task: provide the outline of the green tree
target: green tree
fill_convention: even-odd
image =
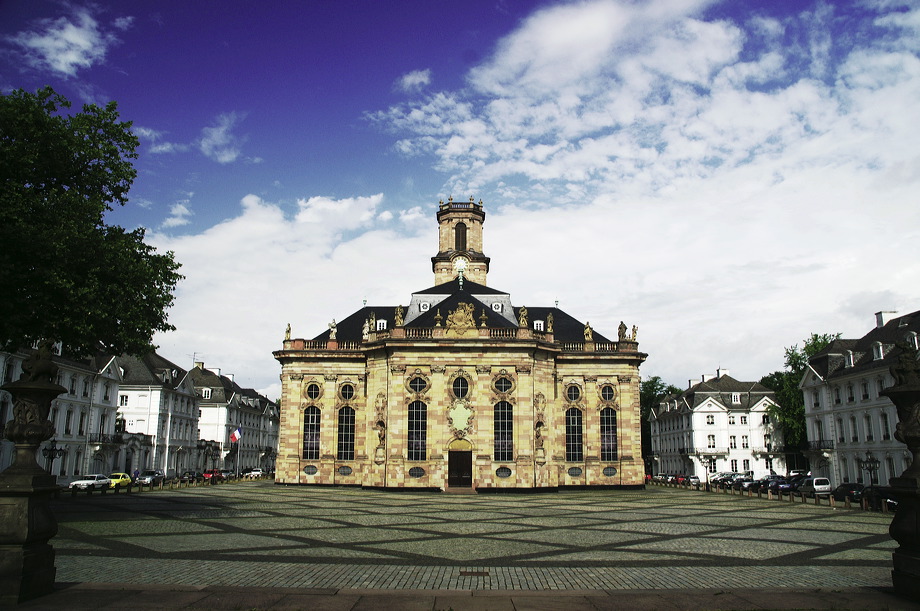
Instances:
[[[182,278],[172,252],[161,254],[144,242],[144,228],[129,230],[105,223],[104,215],[116,205],[124,205],[136,174],[132,163],[138,143],[129,122],[120,122],[114,101],[104,107],[85,105],[81,113],[65,114],[71,103],[49,87],[32,94],[19,89],[0,97],[0,311],[0,345],[5,351],[28,346],[40,338],[60,341],[70,350],[82,355],[101,348],[112,353],[142,353],[150,349],[153,332],[175,330],[166,320],[177,282]]]
[[[653,407],[657,407],[661,399],[670,394],[679,394],[683,391],[676,386],[666,383],[658,376],[653,376],[640,381],[640,402],[642,455],[647,458],[651,453],[651,439],[650,424],[648,420],[648,415]]]
[[[775,392],[775,399],[778,404],[768,410],[772,418],[777,421],[782,430],[787,447],[799,447],[807,438],[806,433],[804,400],[799,385],[806,371],[809,359],[840,337],[840,334],[813,334],[803,341],[803,346],[800,350],[797,344],[785,349],[784,370],[774,372],[762,378],[759,382]]]

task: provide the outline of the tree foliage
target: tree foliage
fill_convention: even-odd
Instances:
[[[840,337],[840,334],[812,334],[803,341],[803,346],[800,350],[797,344],[785,349],[784,370],[774,372],[762,378],[759,382],[775,392],[775,399],[778,405],[769,410],[770,415],[778,422],[783,432],[786,446],[797,447],[807,440],[805,418],[804,400],[799,386],[806,371],[809,359]]]
[[[64,114],[71,104],[49,87],[32,94],[19,89],[0,97],[0,296],[0,341],[4,350],[26,347],[41,339],[59,340],[73,352],[85,354],[101,348],[112,353],[142,353],[150,349],[153,332],[175,330],[167,321],[167,311],[173,302],[173,290],[182,276],[171,252],[162,254],[144,242],[145,229],[128,230],[104,222],[105,213],[126,203],[136,172],[133,166],[138,142],[129,122],[121,122],[114,101],[104,107],[85,105],[80,113]]]

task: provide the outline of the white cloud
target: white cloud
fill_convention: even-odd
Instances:
[[[189,218],[193,213],[189,207],[190,200],[186,199],[173,204],[170,209],[170,215],[161,225],[161,229],[168,229],[187,225],[191,222]]]
[[[750,380],[782,367],[782,349],[815,331],[860,336],[871,326],[873,309],[912,311],[920,308],[920,246],[920,216],[914,199],[920,183],[920,124],[913,110],[920,95],[920,60],[916,55],[916,14],[889,3],[891,12],[857,26],[887,28],[883,37],[840,30],[833,5],[819,3],[790,20],[703,21],[700,2],[618,2],[601,0],[550,6],[534,14],[504,40],[487,61],[471,70],[465,90],[433,92],[423,99],[368,115],[396,135],[396,150],[408,155],[430,156],[434,168],[446,173],[444,193],[473,193],[490,205],[486,250],[492,258],[491,284],[512,292],[512,298],[546,304],[559,297],[574,315],[591,320],[603,333],[622,319],[639,324],[644,349],[652,355],[645,370],[675,382],[724,365]],[[532,244],[552,245],[524,266],[516,263]],[[883,253],[896,253],[897,262],[889,273]]]
[[[215,125],[203,129],[198,145],[201,152],[207,157],[221,164],[232,163],[240,157],[242,144],[246,140],[235,135],[232,131],[244,117],[244,115],[234,112],[220,114],[215,120]]]
[[[416,93],[428,86],[431,82],[431,69],[425,69],[423,70],[415,70],[401,76],[395,83],[395,88],[400,91],[408,93]]]
[[[154,338],[164,356],[181,360],[185,354],[201,353],[206,363],[235,374],[239,384],[267,390],[276,382],[279,368],[270,353],[280,348],[285,324],[291,321],[296,335],[313,337],[324,329],[328,321],[358,310],[365,295],[380,303],[406,301],[406,292],[389,281],[390,275],[381,273],[381,265],[418,260],[418,252],[428,252],[430,240],[413,237],[418,225],[401,220],[401,228],[410,233],[398,236],[378,219],[383,196],[376,195],[339,199],[318,196],[301,199],[294,215],[286,214],[281,206],[250,195],[242,199],[240,214],[201,233],[177,236],[162,232],[148,234],[150,241],[161,250],[173,250],[185,276],[178,289],[169,320],[179,330]],[[411,286],[431,283],[423,260],[420,268],[405,275]],[[430,229],[431,219],[422,224]]]
[[[47,70],[71,77],[76,76],[78,70],[88,68],[104,61],[109,48],[119,42],[117,37],[103,28],[87,8],[79,8],[71,16],[42,20],[36,23],[32,31],[20,32],[9,39],[22,50],[26,63],[38,69]],[[118,18],[114,24],[115,28],[124,31],[131,26],[131,18]]]

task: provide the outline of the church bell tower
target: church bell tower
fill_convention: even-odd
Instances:
[[[464,279],[485,286],[490,259],[483,254],[483,241],[482,232],[485,216],[482,201],[476,204],[472,196],[469,202],[454,202],[451,196],[447,202],[440,201],[437,216],[439,227],[439,253],[432,258],[432,267],[435,274],[435,285],[450,282],[462,273]]]

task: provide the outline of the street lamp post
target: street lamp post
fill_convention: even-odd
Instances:
[[[866,458],[864,459],[857,458],[857,463],[860,470],[868,471],[870,478],[870,485],[876,485],[877,481],[876,474],[880,467],[880,461],[873,456],[871,452],[867,452]]]
[[[56,445],[56,439],[52,438],[49,446],[42,449],[42,454],[47,460],[47,466],[46,470],[48,473],[53,475],[52,470],[54,460],[63,456],[66,451],[66,448],[58,448]]]

